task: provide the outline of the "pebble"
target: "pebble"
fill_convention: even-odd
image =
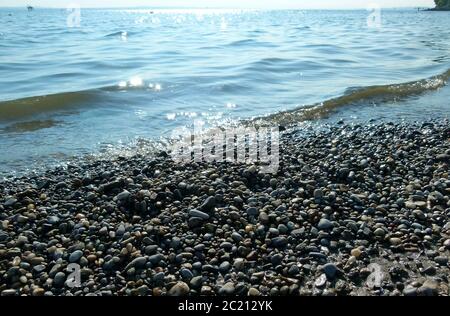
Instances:
[[[277,237],[272,239],[272,245],[277,248],[282,248],[286,246],[287,246],[288,242],[286,237]]]
[[[189,294],[190,290],[189,286],[184,282],[177,282],[168,292],[167,294],[170,296],[185,296]]]
[[[122,201],[128,200],[131,196],[132,195],[129,191],[125,190],[123,192],[119,193],[116,197],[117,200]]]
[[[8,198],[4,204],[4,206],[8,207],[12,206],[18,202],[18,200],[14,198],[9,198],[9,200]]]
[[[362,254],[362,252],[359,248],[355,248],[351,250],[351,255],[356,258],[358,259]]]
[[[43,288],[37,287],[33,289],[32,294],[34,296],[43,296],[45,292],[45,290]]]
[[[231,268],[231,264],[227,261],[222,262],[219,266],[219,270],[223,273],[227,273]]]
[[[235,242],[239,242],[243,240],[244,238],[239,233],[235,232],[233,232],[231,236],[232,238]]]
[[[238,271],[240,271],[244,269],[245,267],[245,260],[242,258],[238,258],[234,260],[233,267]]]
[[[190,228],[194,228],[202,226],[205,220],[199,217],[190,217],[188,221],[188,225]]]
[[[427,279],[423,284],[422,286],[418,288],[418,291],[419,295],[428,296],[434,296],[438,294],[438,284],[435,280]]]
[[[166,154],[147,156],[112,157],[107,161],[92,161],[49,170],[42,174],[3,179],[1,186],[4,196],[0,204],[0,295],[32,295],[36,296],[217,295],[261,296],[275,295],[356,295],[361,293],[379,296],[448,294],[448,251],[450,247],[448,215],[450,187],[447,160],[433,159],[439,154],[450,155],[448,121],[436,119],[427,127],[413,122],[329,125],[320,129],[313,128],[301,133],[287,129],[280,137],[280,168],[273,174],[264,173],[257,165],[197,162],[179,165]],[[366,280],[373,272],[369,266],[373,262],[386,263],[386,275],[380,286],[370,287]],[[81,288],[65,286],[69,273],[68,263],[80,264],[83,283]]]
[[[322,274],[315,280],[314,285],[319,288],[324,286],[325,285],[327,281],[327,277],[325,273]]]
[[[74,263],[78,262],[83,255],[83,252],[81,250],[77,250],[73,252],[72,252],[69,257],[69,261],[70,263]]]
[[[163,283],[165,279],[165,273],[163,272],[159,272],[155,274],[152,279],[154,283],[159,284],[159,283]]]
[[[6,241],[9,237],[8,233],[5,232],[0,230],[0,242],[2,242]]]
[[[157,265],[163,260],[163,256],[160,254],[156,254],[148,257],[148,261],[152,263],[153,265]]]
[[[360,161],[360,165],[363,169],[364,168],[368,167],[369,164],[367,159],[363,159]]]
[[[319,230],[328,230],[334,227],[333,223],[327,219],[321,218],[317,226]]]
[[[127,271],[132,268],[140,269],[144,268],[147,261],[147,258],[143,257],[138,257],[134,259],[125,267],[125,271]]]
[[[193,277],[190,281],[190,284],[192,288],[197,289],[201,287],[203,282],[203,277],[201,276],[197,276]]]
[[[62,272],[57,272],[53,280],[53,283],[55,287],[63,287],[66,280],[66,275]]]
[[[189,216],[192,217],[199,218],[203,220],[207,220],[211,217],[208,214],[201,211],[199,211],[195,209],[189,211]]]
[[[378,228],[374,231],[374,235],[380,237],[384,237],[386,233],[384,229],[380,228]]]
[[[443,244],[446,249],[450,249],[450,239],[447,239]]]
[[[259,290],[253,287],[252,287],[248,290],[248,294],[246,295],[251,296],[260,296],[261,294]]]
[[[180,270],[180,275],[183,279],[187,279],[189,280],[193,278],[193,273],[188,269],[184,268]]]
[[[403,241],[399,238],[397,238],[393,237],[395,238],[390,238],[390,240],[389,240],[391,245],[396,246],[401,244],[402,242]]]
[[[22,224],[24,224],[28,222],[29,218],[27,216],[19,215],[16,219],[17,223]]]
[[[323,191],[321,190],[323,189],[315,189],[313,195],[315,200],[317,201],[321,201],[323,199],[324,195]]]
[[[220,288],[218,294],[224,296],[228,296],[232,295],[235,291],[235,287],[233,283],[232,282],[228,282]]]
[[[1,293],[1,296],[13,296],[17,295],[17,291],[13,289],[5,289],[7,290],[3,290]]]
[[[408,286],[404,288],[403,293],[406,296],[416,296],[417,294],[417,288],[410,286]]]
[[[247,209],[247,214],[250,216],[258,216],[259,214],[259,210],[255,207],[251,207]]]
[[[421,220],[425,220],[426,218],[425,214],[420,210],[415,210],[411,213],[418,219]]]
[[[338,270],[335,264],[331,263],[326,263],[328,264],[323,265],[322,269],[327,277],[327,278],[332,279],[334,279]]]
[[[213,197],[208,197],[199,208],[200,211],[210,211],[215,207],[216,203],[215,198]]]
[[[444,256],[436,256],[434,259],[435,262],[442,266],[446,266],[448,263],[448,257]]]

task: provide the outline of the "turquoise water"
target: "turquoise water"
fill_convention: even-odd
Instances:
[[[193,120],[202,120],[211,126],[244,119],[265,117],[266,122],[289,124],[300,121],[334,117],[367,119],[378,118],[420,119],[426,116],[445,116],[450,113],[448,79],[450,75],[450,12],[419,12],[415,10],[381,10],[381,27],[367,27],[368,11],[254,11],[232,10],[119,10],[81,9],[80,27],[68,27],[66,10],[38,9],[31,12],[21,9],[0,9],[0,152],[0,175],[15,174],[60,162],[71,157],[99,152],[138,140],[159,139],[167,136],[177,127],[191,124]]]

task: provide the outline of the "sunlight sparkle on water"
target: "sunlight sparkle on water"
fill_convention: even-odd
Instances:
[[[136,76],[131,78],[129,84],[130,82],[130,86],[134,87],[138,87],[143,86],[144,83],[142,78]]]
[[[154,90],[157,91],[161,91],[162,87],[160,84],[156,84],[150,83],[148,86],[149,88]]]
[[[168,113],[170,114],[166,114],[168,115],[166,116],[168,120],[175,120],[176,116],[176,114],[174,113]]]

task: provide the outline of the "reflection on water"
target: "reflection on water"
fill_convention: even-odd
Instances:
[[[56,126],[57,124],[61,124],[63,122],[50,119],[46,120],[40,120],[32,121],[18,122],[8,125],[0,130],[0,133],[22,133],[31,132]]]

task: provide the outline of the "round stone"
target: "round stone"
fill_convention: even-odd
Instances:
[[[62,287],[64,284],[66,280],[66,275],[62,272],[57,272],[53,280],[53,285],[56,287]]]
[[[190,290],[189,286],[184,282],[178,282],[168,291],[168,295],[171,296],[184,296],[188,294]]]
[[[384,229],[380,228],[378,228],[374,231],[374,235],[380,237],[384,237],[386,233]]]
[[[248,296],[260,296],[261,294],[259,290],[253,287],[251,288],[250,288],[248,292]]]
[[[81,250],[77,250],[73,252],[72,252],[69,257],[69,262],[72,263],[78,262],[83,255],[83,252]]]
[[[232,282],[228,282],[219,289],[219,295],[226,296],[232,295],[234,293],[235,289],[235,287],[233,283]]]
[[[434,259],[435,262],[442,266],[446,266],[448,263],[448,257],[444,256],[436,256]]]
[[[328,264],[323,265],[322,269],[327,277],[330,279],[334,279],[334,278],[336,275],[338,269],[337,268],[335,264],[331,263],[326,263]]]
[[[189,280],[193,278],[193,273],[188,269],[184,268],[180,270],[180,275],[183,279],[187,279]]]
[[[362,252],[359,248],[355,248],[351,250],[351,255],[358,259],[361,256]]]
[[[389,239],[391,245],[396,246],[400,245],[402,242],[403,241],[399,238],[393,237],[394,238],[390,238],[390,241]]]
[[[333,223],[327,219],[321,218],[317,226],[318,229],[323,230],[328,230],[334,227]]]

